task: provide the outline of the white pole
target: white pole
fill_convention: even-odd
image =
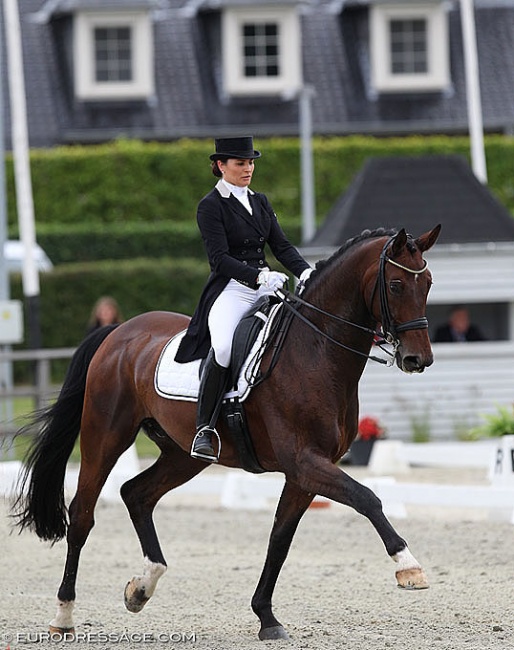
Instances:
[[[30,347],[40,347],[39,322],[39,277],[35,257],[35,248],[36,244],[34,212],[30,166],[23,62],[20,24],[17,0],[4,0],[5,24],[8,64],[12,133],[17,208],[20,236],[24,249],[24,260],[22,270],[23,292],[27,300]]]
[[[479,73],[476,33],[473,0],[460,0],[463,39],[466,85],[469,129],[470,134],[472,167],[474,173],[480,182],[487,185],[487,173],[484,147],[482,113],[480,92]]]
[[[5,144],[3,80],[0,78],[0,300],[5,301],[10,299],[10,288],[7,264],[4,253],[8,230],[7,207],[7,196],[5,172]],[[10,393],[13,386],[12,362],[6,361],[0,363],[0,395],[5,392]],[[2,422],[12,422],[14,411],[12,397],[0,399],[0,417]],[[3,43],[3,20],[0,24],[0,71],[3,67],[2,47]],[[11,350],[10,346],[0,340],[0,350],[7,352]],[[14,446],[8,445],[8,457],[13,457]],[[2,454],[0,450],[0,459]]]
[[[4,113],[3,80],[0,79],[0,300],[8,300],[10,296],[9,285],[8,271],[4,253],[4,246],[7,239],[7,197],[5,171],[5,142]],[[0,24],[0,70],[2,70],[2,62],[3,24]]]
[[[301,89],[299,98],[300,118],[301,174],[302,200],[302,242],[307,243],[315,235],[315,205],[313,160],[312,147],[312,120],[311,101],[313,94],[313,89],[309,86],[305,86]]]

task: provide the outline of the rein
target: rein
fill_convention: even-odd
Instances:
[[[310,303],[302,299],[299,296],[288,292],[276,294],[286,308],[297,318],[308,325],[312,330],[339,347],[382,364],[391,365],[394,361],[394,357],[395,351],[391,352],[383,347],[380,343],[379,346],[384,352],[392,357],[391,361],[372,355],[367,354],[344,344],[335,339],[319,328],[310,320],[295,308],[294,303],[305,306],[334,320],[354,327],[371,334],[375,335],[376,331],[370,328],[354,323],[336,315],[321,309]]]
[[[317,333],[337,346],[369,359],[389,366],[393,364],[397,348],[399,344],[398,333],[415,329],[428,329],[428,321],[426,317],[422,317],[401,323],[396,325],[391,314],[387,297],[387,289],[385,275],[386,262],[415,275],[421,274],[427,270],[428,264],[425,260],[422,268],[418,270],[409,268],[398,263],[387,255],[387,249],[397,235],[393,235],[385,244],[381,252],[377,277],[371,297],[371,304],[378,286],[380,300],[381,324],[384,340],[393,346],[392,352],[381,346],[383,341],[377,343],[381,350],[390,356],[390,361],[374,355],[370,355],[346,345],[335,339],[319,328],[310,320],[298,311],[294,303],[302,305],[331,319],[375,335],[377,331],[350,321],[322,309],[289,292],[277,292],[277,296],[288,310]]]

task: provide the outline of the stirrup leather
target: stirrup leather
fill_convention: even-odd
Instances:
[[[196,458],[210,462],[215,463],[219,462],[219,458],[221,451],[221,439],[218,433],[214,427],[210,427],[206,425],[199,430],[194,437],[192,443],[190,454],[190,456]],[[215,435],[217,439],[218,445],[218,453],[214,452],[212,455],[200,452],[194,451],[195,444],[197,440],[203,437],[207,432]]]

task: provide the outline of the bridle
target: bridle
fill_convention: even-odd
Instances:
[[[421,270],[411,269],[400,264],[387,255],[387,250],[396,238],[396,233],[385,244],[381,252],[377,276],[371,296],[370,305],[372,305],[375,294],[378,290],[380,301],[382,336],[383,340],[376,343],[391,359],[389,360],[365,353],[346,345],[335,339],[322,330],[298,310],[299,305],[304,306],[333,320],[353,327],[376,336],[376,331],[372,329],[353,322],[319,308],[303,299],[297,294],[293,294],[288,291],[276,293],[284,305],[293,315],[306,324],[317,333],[337,346],[379,363],[393,365],[397,349],[400,343],[398,334],[409,330],[428,328],[428,321],[426,317],[422,317],[397,324],[392,317],[387,296],[387,289],[385,271],[387,262],[403,270],[416,275],[423,273],[429,268],[426,260]],[[391,351],[383,347],[384,342],[392,345],[393,350]]]
[[[418,270],[412,269],[402,265],[390,258],[387,254],[387,250],[389,246],[394,240],[397,235],[393,235],[385,244],[380,255],[379,268],[377,279],[375,283],[371,298],[371,305],[378,285],[380,302],[381,320],[381,325],[386,339],[390,337],[391,341],[398,341],[398,334],[409,330],[418,329],[428,329],[428,321],[426,317],[422,317],[398,324],[395,323],[391,314],[387,297],[387,289],[385,275],[385,267],[387,262],[405,271],[417,276],[427,270],[428,264],[425,260],[422,268]]]

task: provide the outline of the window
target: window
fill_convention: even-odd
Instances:
[[[143,99],[154,93],[153,70],[153,47],[152,30],[149,15],[145,12],[131,12],[129,13],[80,13],[75,15],[74,54],[75,80],[75,93],[77,98],[85,100],[114,99]]]
[[[422,4],[415,6],[380,4],[371,7],[370,24],[370,43],[372,67],[372,87],[377,92],[409,92],[442,90],[449,86],[449,64],[448,21],[445,7],[441,4]]]
[[[393,20],[390,22],[391,44],[391,74],[428,73],[427,48],[427,28],[425,20],[418,19],[416,20]]]
[[[223,60],[224,90],[229,95],[267,95],[297,92],[301,86],[301,57],[299,19],[295,8],[267,8],[262,10],[241,8],[226,10],[223,15]]]
[[[94,33],[95,55],[95,79],[97,83],[106,82],[133,82],[132,48],[132,36],[130,28],[126,27],[110,27],[108,28],[95,28]]]
[[[255,24],[250,23],[242,25],[243,37],[244,73],[245,78],[252,77],[275,77],[279,76],[280,61],[279,25],[274,23],[269,23]]]

